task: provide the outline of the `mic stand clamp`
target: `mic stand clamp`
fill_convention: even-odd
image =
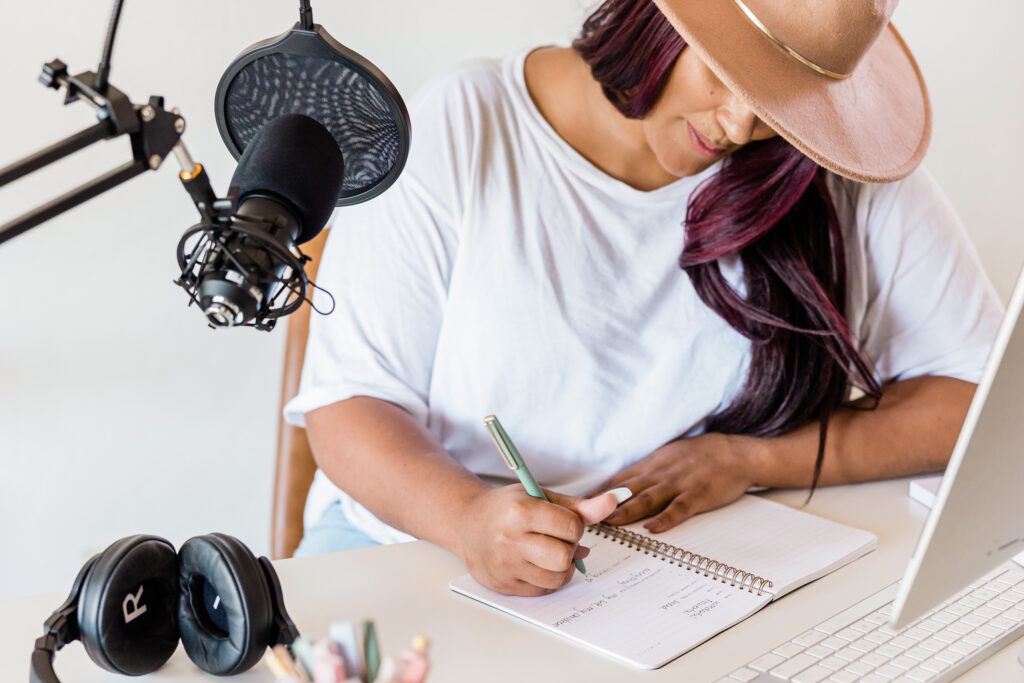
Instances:
[[[169,153],[181,144],[180,139],[185,129],[185,120],[175,111],[165,111],[163,97],[152,96],[146,105],[133,104],[126,94],[108,83],[101,88],[95,87],[96,72],[85,72],[72,76],[63,61],[56,59],[43,65],[39,79],[42,84],[56,90],[66,88],[64,105],[81,100],[95,108],[98,122],[94,125],[0,170],[0,188],[98,141],[128,135],[131,143],[132,160],[1,226],[0,239],[1,244],[58,215],[146,171],[159,168]]]

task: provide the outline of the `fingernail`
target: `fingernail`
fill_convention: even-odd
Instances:
[[[616,501],[620,504],[632,497],[633,493],[628,487],[621,487],[607,491],[601,495],[611,494],[615,497]]]

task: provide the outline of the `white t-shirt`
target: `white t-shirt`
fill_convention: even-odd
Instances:
[[[579,494],[675,438],[702,433],[705,418],[729,406],[747,378],[751,344],[702,303],[677,261],[684,243],[683,221],[690,193],[724,163],[650,192],[639,191],[597,169],[559,136],[532,103],[523,78],[525,51],[505,59],[468,61],[422,87],[412,105],[412,146],[407,165],[397,184],[376,199],[337,212],[317,282],[332,293],[338,306],[331,316],[313,316],[299,395],[284,408],[287,421],[303,427],[305,412],[358,395],[377,397],[399,405],[434,432],[451,455],[479,476],[511,476],[483,426],[484,416],[497,413],[542,486]],[[928,171],[921,167],[902,181],[879,186],[829,175],[846,242],[849,285],[847,320],[882,382],[922,375],[944,375],[977,382],[1004,311],[953,208]],[[328,505],[339,498],[350,521],[384,544],[412,538],[382,523],[318,472],[307,502],[305,524],[314,523]],[[722,267],[732,283],[741,284],[741,268],[735,258]],[[318,291],[313,297],[321,309],[330,305]]]

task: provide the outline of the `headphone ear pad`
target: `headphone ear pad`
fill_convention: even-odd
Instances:
[[[141,675],[153,672],[168,660],[177,646],[178,563],[174,547],[169,541],[155,536],[135,535],[118,540],[105,550],[84,578],[77,609],[80,638],[89,656],[96,664],[109,671],[126,675]]]
[[[261,659],[270,642],[273,622],[273,608],[269,587],[254,555],[241,541],[225,534],[209,534],[188,539],[179,552],[179,595],[178,618],[181,641],[188,656],[203,670],[216,675],[228,675],[240,673],[250,668]]]

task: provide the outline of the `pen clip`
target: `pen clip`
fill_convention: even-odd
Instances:
[[[499,423],[494,415],[490,415],[484,419],[485,425],[494,443],[510,469],[517,470],[519,466],[512,454],[506,442]]]

